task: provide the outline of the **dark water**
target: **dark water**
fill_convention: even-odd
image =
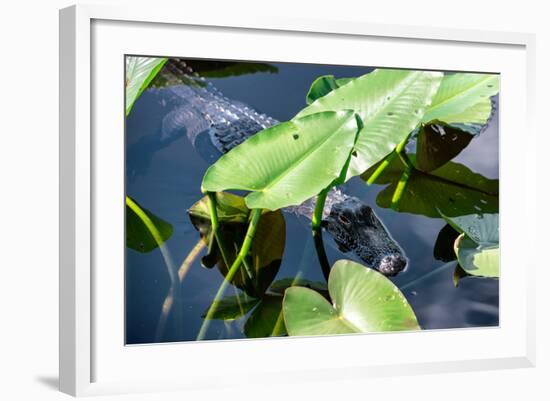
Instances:
[[[410,260],[408,269],[392,279],[402,290],[414,309],[422,329],[438,329],[498,325],[498,280],[473,278],[464,278],[456,289],[452,279],[455,263],[445,263],[433,257],[435,239],[445,224],[443,220],[384,209],[376,206],[376,196],[383,187],[375,185],[368,187],[358,177],[345,184],[345,192],[358,197],[370,205],[405,251]],[[164,89],[146,90],[137,101],[127,121],[127,193],[152,212],[173,225],[174,233],[166,244],[174,264],[178,267],[200,238],[188,218],[187,209],[202,197],[200,186],[203,175],[209,164],[183,135],[168,142],[160,142],[160,128],[163,117],[170,111]],[[126,335],[128,344],[150,343],[157,341],[187,341],[195,339],[202,322],[201,315],[206,311],[223,279],[218,270],[202,268],[198,257],[181,286],[181,298],[175,302],[173,311],[161,338],[155,339],[162,304],[170,288],[170,281],[163,257],[158,249],[145,254],[128,249],[126,255]],[[245,103],[281,121],[290,120],[305,104],[305,96],[312,81],[320,75],[332,74],[338,77],[358,76],[372,70],[367,68],[284,64],[272,64],[278,68],[278,73],[260,73],[209,80],[228,97]],[[286,213],[286,245],[282,263],[276,279],[293,277],[299,265],[304,279],[323,281],[309,229],[302,219]],[[489,127],[482,135],[475,137],[467,148],[454,160],[489,178],[498,178],[498,110]],[[246,318],[227,323],[213,320],[206,339],[244,338],[242,327]],[[353,259],[353,255],[340,253],[329,236],[325,234],[325,243],[330,263],[343,258]]]

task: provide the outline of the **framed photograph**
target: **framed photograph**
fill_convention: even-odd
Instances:
[[[534,39],[531,35],[263,17],[228,19],[221,15],[198,16],[139,9],[117,9],[101,6],[74,6],[60,11],[60,390],[75,395],[118,393],[237,385],[233,377],[242,375],[257,382],[333,379],[534,366],[534,252],[526,232],[532,232],[537,215],[532,203],[535,136],[532,131]]]

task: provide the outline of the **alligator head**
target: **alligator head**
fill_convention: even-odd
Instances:
[[[393,238],[371,208],[355,197],[350,197],[345,200],[334,204],[327,218],[323,221],[323,225],[334,238],[341,251],[346,252],[354,251],[368,266],[376,269],[386,276],[394,276],[406,268],[408,261],[403,250]]]

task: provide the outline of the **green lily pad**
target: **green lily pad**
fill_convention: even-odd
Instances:
[[[261,338],[279,336],[284,336],[287,334],[284,322],[282,310],[282,305],[283,297],[278,295],[265,295],[257,306],[247,320],[244,326],[244,333],[249,338]]]
[[[289,334],[293,336],[306,335],[323,335],[408,330],[420,330],[415,313],[402,293],[389,279],[376,271],[349,260],[337,261],[331,270],[328,283],[332,304],[317,292],[307,288],[299,287],[291,287],[286,290],[283,303],[283,309],[286,328]]]
[[[125,85],[126,91],[126,115],[128,115],[137,99],[159,72],[167,60],[166,58],[150,57],[144,57],[126,56],[126,81]]]
[[[319,98],[298,113],[297,118],[324,111],[353,110],[358,114],[363,123],[354,148],[356,156],[352,157],[347,174],[347,178],[362,174],[369,168],[387,156],[399,143],[403,141],[420,122],[427,108],[431,103],[442,78],[443,74],[439,72],[433,72],[385,69],[379,69],[354,79]]]
[[[126,246],[141,253],[147,253],[157,248],[170,238],[173,232],[173,228],[171,224],[158,217],[150,211],[144,208],[131,198],[127,196],[126,199]]]
[[[449,224],[462,233],[455,241],[454,246],[455,252],[462,268],[468,273],[472,275],[484,277],[499,277],[500,273],[499,225],[499,214],[477,214],[454,217],[449,217],[442,214]]]
[[[279,270],[285,245],[286,235],[286,224],[281,210],[273,212],[266,211],[262,214],[248,255],[245,259],[246,266],[242,266],[230,282],[253,297],[261,297],[269,287]],[[245,204],[244,198],[228,193],[216,193],[217,212],[219,219],[219,237],[223,243],[226,251],[227,263],[232,264],[236,258],[244,240],[248,225],[248,218],[250,211]],[[205,241],[210,238],[211,230],[210,216],[207,206],[209,200],[205,197],[193,205],[189,210],[191,222]],[[203,258],[203,264],[207,267],[217,266],[224,277],[228,273],[228,268],[224,261],[223,256],[218,244],[214,242],[208,255]],[[246,265],[252,273],[252,277],[248,276]]]
[[[500,273],[500,250],[498,245],[491,246],[485,245],[480,245],[468,237],[463,233],[455,240],[455,250],[459,262],[462,268],[468,273],[472,275],[484,277],[499,277]]]
[[[488,179],[483,176],[472,171],[467,167],[459,163],[449,162],[444,165],[428,173],[413,169],[410,174],[407,185],[398,205],[398,211],[438,218],[440,217],[440,212],[448,216],[457,216],[475,213],[496,213],[499,209],[498,197],[499,191],[499,180]],[[390,184],[378,194],[376,201],[377,205],[384,208],[390,208],[393,195],[401,177],[404,171],[404,165],[399,158],[395,158],[377,180],[376,184]],[[366,182],[377,166],[377,164],[361,176]],[[415,164],[415,155],[413,154],[408,156]]]
[[[245,198],[246,206],[251,209],[259,208],[271,210],[275,210],[291,205],[297,205],[318,194],[340,176],[354,145],[358,128],[355,114],[350,111],[328,111],[314,114],[292,120],[261,131],[224,155],[206,171],[201,185],[204,191],[216,192],[230,189],[251,191]]]

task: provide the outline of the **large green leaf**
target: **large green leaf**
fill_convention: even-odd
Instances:
[[[485,177],[472,171],[462,164],[449,162],[442,166],[428,173],[414,169],[411,173],[407,185],[399,202],[398,211],[422,215],[440,218],[440,211],[448,216],[457,216],[476,213],[493,213],[498,212],[499,181],[485,178]],[[404,165],[397,157],[377,180],[377,184],[390,184],[378,194],[376,201],[378,206],[385,208],[390,208],[393,195],[404,170]],[[375,165],[361,177],[365,180],[368,179],[377,166]],[[408,156],[415,163],[415,154]]]
[[[493,74],[461,73],[457,73],[444,76],[438,91],[434,97],[430,106],[423,117],[421,122],[426,123],[436,120],[450,124],[460,124],[463,129],[476,133],[479,127],[485,125],[491,115],[492,107],[490,97],[495,95],[499,92],[500,82],[499,75]]]
[[[500,250],[498,245],[488,246],[490,245],[480,245],[464,234],[462,234],[455,240],[455,250],[460,266],[468,273],[472,275],[484,277],[499,277],[500,273]]]
[[[279,270],[285,245],[286,235],[285,221],[281,211],[263,212],[257,227],[255,237],[245,261],[245,266],[241,267],[231,281],[233,285],[244,290],[249,295],[255,297],[261,297],[270,285]],[[247,231],[249,210],[246,206],[243,197],[227,193],[216,193],[217,203],[217,212],[219,219],[219,238],[223,243],[227,259],[227,263],[232,264],[236,258],[244,240]],[[211,229],[210,216],[207,206],[207,201],[205,197],[192,206],[189,211],[191,222],[205,240],[210,238]],[[223,254],[215,242],[208,255],[203,258],[203,264],[207,267],[217,266],[224,277],[228,273],[228,268],[223,259]],[[247,270],[251,271],[252,277],[248,276]]]
[[[208,169],[203,178],[202,187],[204,191],[242,190],[251,191],[245,198],[246,204],[250,209],[259,208],[275,210],[291,205],[297,205],[316,195],[331,184],[340,175],[354,144],[358,128],[355,114],[350,111],[327,111],[292,120],[261,131],[227,153]]]
[[[322,295],[310,289],[301,287],[291,287],[286,290],[283,303],[283,309],[286,328],[290,335],[322,335],[406,330],[416,330],[420,329],[414,312],[407,300],[395,285],[387,278],[376,271],[349,260],[341,260],[336,262],[331,271],[328,282],[330,296],[332,300],[332,305]]]
[[[455,217],[443,216],[451,226],[462,233],[456,240],[454,244],[455,253],[462,268],[469,274],[484,277],[499,277],[500,261],[499,236],[499,214],[474,214]]]
[[[126,116],[130,113],[134,103],[161,69],[168,59],[164,58],[146,57],[126,56],[126,80],[125,84],[126,92]]]
[[[361,118],[363,125],[359,133],[355,147],[356,152],[352,158],[348,171],[347,178],[361,174],[391,152],[398,144],[404,140],[420,121],[436,92],[442,77],[442,73],[404,70],[379,69],[355,79],[319,98],[299,113],[298,118],[323,111],[332,110],[354,110]]]
[[[173,228],[171,224],[153,214],[153,213],[139,205],[135,200],[127,196],[126,199],[126,245],[130,248],[143,253],[147,253],[157,248],[170,238],[173,232]]]

